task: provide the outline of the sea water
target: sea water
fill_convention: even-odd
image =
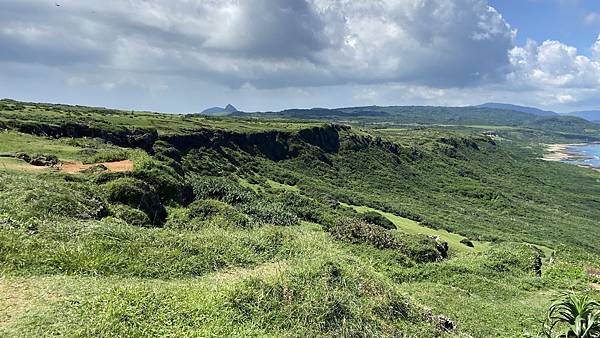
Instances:
[[[595,144],[591,144],[571,146],[567,147],[567,151],[578,154],[583,155],[581,159],[576,158],[567,160],[564,162],[575,164],[590,166],[600,168],[600,143]]]

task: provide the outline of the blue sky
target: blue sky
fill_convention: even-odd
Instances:
[[[72,0],[0,0],[0,96],[22,100],[66,103],[173,112],[195,112],[211,106],[231,104],[245,111],[278,110],[293,107],[330,107],[372,105],[469,105],[492,101],[535,106],[562,112],[600,108],[600,0],[382,0],[360,1],[324,0],[106,0],[99,2]]]
[[[590,0],[562,0],[492,0],[489,4],[496,8],[510,24],[518,30],[517,45],[523,45],[529,37],[537,41],[552,40],[557,40],[576,47],[585,55],[591,55],[590,47],[596,40],[600,31],[600,16],[596,17],[592,13],[600,13],[600,1]]]

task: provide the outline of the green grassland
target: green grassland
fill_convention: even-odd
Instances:
[[[125,128],[132,129],[155,129],[164,134],[198,130],[205,128],[245,132],[272,130],[296,130],[322,124],[308,121],[299,122],[287,121],[265,121],[253,119],[249,120],[244,119],[238,120],[227,119],[197,115],[165,114],[150,112],[139,112],[115,110],[111,109],[49,104],[26,103],[9,100],[0,100],[0,122],[12,124],[18,127],[21,124],[38,124],[59,125],[67,123],[78,123],[111,131]]]
[[[355,210],[360,213],[365,213],[371,211],[379,213],[393,222],[398,230],[398,231],[410,234],[424,234],[430,236],[437,236],[448,243],[449,247],[457,252],[474,251],[485,251],[489,249],[490,243],[488,242],[471,241],[475,245],[471,248],[460,242],[468,238],[454,233],[452,233],[442,229],[435,229],[424,226],[413,220],[397,216],[393,214],[380,211],[379,210],[363,206],[351,206],[341,202],[341,205],[353,208]],[[550,254],[552,250],[548,248],[545,248],[545,253]]]
[[[597,297],[588,271],[600,271],[600,251],[596,240],[600,234],[600,172],[539,159],[542,140],[557,140],[555,131],[498,127],[501,137],[489,136],[489,124],[466,127],[432,125],[382,129],[307,121],[204,117],[121,111],[73,106],[25,103],[3,100],[0,110],[0,155],[0,188],[0,337],[62,336],[154,336],[513,337],[539,333],[546,309],[557,294],[568,289]],[[32,170],[11,155],[19,153],[53,155],[62,161],[103,162],[125,158],[133,160],[133,170],[126,172],[85,172],[70,174],[55,170]]]

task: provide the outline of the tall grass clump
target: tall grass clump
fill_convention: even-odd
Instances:
[[[58,217],[66,217],[78,219],[99,219],[107,214],[107,202],[98,192],[92,183],[82,180],[67,180],[59,175],[49,174],[45,175],[11,174],[0,173],[0,209],[12,217],[19,220],[46,220]]]
[[[195,176],[188,177],[188,182],[192,188],[196,200],[205,199],[215,199],[226,203],[232,205],[251,202],[255,200],[257,196],[251,189],[243,187],[236,181],[230,178],[224,177],[219,177],[199,176],[195,175]]]
[[[249,228],[252,224],[251,219],[245,214],[239,210],[221,201],[208,199],[209,200],[198,200],[193,202],[185,208],[173,208],[169,209],[169,214],[165,226],[170,228],[194,231],[207,227],[230,228]]]
[[[434,332],[435,328],[424,319],[424,311],[398,292],[395,287],[382,279],[359,262],[340,258],[316,257],[312,262],[288,271],[276,278],[251,277],[240,283],[228,294],[227,307],[234,311],[234,322],[242,325],[250,323],[274,335],[290,333],[301,336],[350,337],[355,336],[403,336],[407,334],[424,334]]]
[[[284,250],[288,252],[287,244],[293,239],[293,234],[274,227],[263,227],[256,229],[228,229],[209,227],[193,232],[174,229],[142,228],[130,225],[109,217],[99,221],[51,223],[39,228],[35,236],[18,230],[0,229],[0,271],[13,274],[51,274],[119,276],[154,278],[174,278],[198,276],[225,269],[240,267],[250,267],[270,260],[278,256]]]

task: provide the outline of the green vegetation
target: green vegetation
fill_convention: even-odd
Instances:
[[[368,106],[331,109],[318,108],[310,109],[292,109],[279,112],[261,113],[254,113],[249,116],[264,118],[326,120],[357,124],[378,128],[413,128],[417,126],[434,126],[453,129],[482,129],[505,132],[516,132],[543,134],[543,138],[568,139],[577,139],[587,141],[600,141],[600,125],[583,119],[570,116],[540,116],[519,111],[481,107],[446,107],[424,106]],[[248,114],[236,113],[235,116],[248,116]]]
[[[544,329],[544,334],[549,337],[566,337],[589,338],[600,336],[600,302],[594,301],[585,295],[580,297],[573,294],[569,294],[557,300],[550,307]]]
[[[599,269],[600,172],[539,159],[542,140],[593,137],[594,132],[551,128],[517,127],[502,120],[487,120],[473,112],[451,111],[483,120],[465,127],[461,119],[443,126],[410,126],[370,129],[383,114],[372,114],[372,122],[351,126],[320,122],[187,116],[32,103],[1,100],[0,109],[0,189],[0,336],[287,336],[364,337],[379,336],[435,337],[440,336],[514,337],[539,334],[555,296],[567,290],[590,296],[553,304],[550,319],[563,322],[569,302],[592,304],[599,298],[592,287]],[[65,162],[92,163],[132,160],[133,168],[117,172],[105,170],[68,173],[51,166],[37,169],[22,159],[24,155]],[[595,321],[580,310],[580,328]],[[563,330],[570,323],[554,325]]]

